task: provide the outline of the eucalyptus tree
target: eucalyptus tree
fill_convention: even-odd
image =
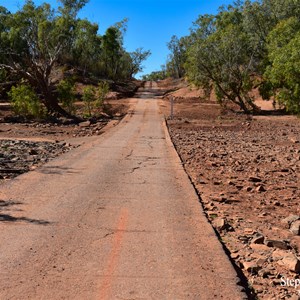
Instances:
[[[273,0],[251,1],[247,0],[244,5],[243,16],[244,28],[250,38],[252,44],[257,44],[258,54],[256,57],[257,65],[255,72],[258,82],[259,90],[264,99],[270,99],[271,97],[284,106],[288,111],[300,113],[299,100],[300,96],[299,87],[299,75],[300,70],[299,63],[300,59],[299,52],[299,32],[300,12],[300,0]]]
[[[124,36],[126,32],[128,19],[123,19],[123,20],[108,28],[105,33],[102,37],[100,63],[102,67],[105,76],[115,80],[124,79],[132,79],[132,77],[143,69],[142,63],[151,55],[150,51],[144,50],[142,48],[138,48],[132,52],[127,52],[124,46]]]
[[[90,22],[86,19],[76,21],[74,37],[69,55],[71,54],[70,60],[71,64],[83,69],[85,75],[88,70],[96,73],[97,63],[101,58],[101,45],[102,41],[101,37],[98,33],[98,25]]]
[[[167,44],[168,48],[170,51],[170,53],[167,64],[168,73],[172,75],[172,77],[178,78],[182,78],[184,76],[185,72],[184,68],[184,64],[186,60],[186,52],[187,48],[186,37],[184,37],[178,38],[177,36],[173,35],[171,39]]]
[[[33,1],[27,0],[25,4],[20,10],[15,13],[9,13],[3,8],[0,9],[1,24],[0,31],[0,68],[4,69],[25,79],[42,94],[42,101],[49,112],[55,112],[70,117],[70,114],[59,105],[58,100],[53,93],[53,83],[51,80],[52,71],[62,54],[70,45],[75,29],[77,14],[80,9],[89,1],[85,0],[61,0],[62,5],[57,11],[52,9],[50,5],[46,3],[36,6]]]
[[[241,11],[240,7],[232,6],[227,10],[223,10],[216,16],[207,15],[200,17],[194,27],[192,35],[193,43],[188,51],[188,57],[186,65],[187,75],[188,79],[198,86],[208,90],[213,88],[219,102],[224,105],[231,101],[236,104],[247,113],[258,110],[251,97],[250,93],[255,83],[255,79],[252,75],[255,70],[255,58],[257,51],[257,47],[250,42],[249,37],[243,28]]]
[[[263,96],[268,99],[272,96],[289,111],[295,113],[300,113],[300,51],[299,53],[300,45],[300,28],[299,21],[296,17],[293,17],[280,21],[269,34],[267,38],[268,59],[270,63],[267,67],[263,77],[265,81],[262,87]]]
[[[143,66],[142,63],[151,55],[151,51],[149,50],[143,50],[143,48],[138,48],[134,51],[129,53],[130,57],[129,72],[129,79],[133,78],[134,75],[143,70]]]
[[[122,65],[124,64],[124,55],[126,52],[123,45],[124,35],[127,29],[127,24],[128,20],[125,19],[108,28],[105,33],[102,37],[102,43],[101,48],[102,52],[101,56],[102,64],[104,71],[104,75],[112,79],[116,79],[119,77]]]

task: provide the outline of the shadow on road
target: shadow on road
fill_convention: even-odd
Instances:
[[[11,207],[24,204],[22,202],[12,201],[8,201],[0,200],[0,222],[11,222],[13,223],[17,222],[21,222],[38,225],[48,225],[51,223],[48,221],[42,220],[38,220],[25,217],[14,217],[6,212],[9,211]],[[2,213],[3,211],[7,213],[5,213]]]
[[[71,174],[75,174],[79,172],[73,171],[72,170],[72,169],[67,167],[53,166],[45,166],[36,171],[41,173],[50,175],[54,174],[56,175]]]

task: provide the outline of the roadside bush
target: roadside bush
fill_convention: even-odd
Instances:
[[[98,85],[97,102],[97,106],[99,107],[103,107],[105,98],[107,95],[109,91],[109,84],[106,82],[100,81]]]
[[[92,86],[88,86],[83,89],[83,94],[82,98],[85,106],[85,112],[88,116],[89,118],[92,114],[92,111],[95,105],[96,99],[96,91],[94,87]]]
[[[270,95],[274,95],[279,104],[283,105],[286,109],[286,110],[295,114],[300,114],[300,80],[299,76],[300,72],[300,54],[299,50],[300,44],[300,26],[297,18],[293,17],[279,22],[275,28],[268,35],[267,40],[268,58],[271,64],[267,67],[264,75],[268,85]]]
[[[60,81],[57,87],[58,93],[58,97],[63,106],[69,113],[73,114],[76,112],[75,103],[75,83],[70,79],[65,79]]]
[[[30,85],[29,85],[25,83],[22,83],[16,86],[13,86],[8,94],[10,100],[12,104],[13,109],[16,114],[27,117],[33,117],[35,118],[42,117],[43,113],[43,108],[39,99],[37,95]]]

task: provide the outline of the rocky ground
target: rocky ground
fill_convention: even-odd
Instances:
[[[70,144],[58,142],[39,142],[19,140],[5,140],[1,139],[0,142],[0,180],[5,180],[13,178],[23,173],[33,170],[40,165],[45,163],[51,159],[71,149],[72,147]]]
[[[300,299],[300,209],[299,205],[300,195],[300,120],[291,116],[272,116],[248,117],[241,114],[231,113],[222,114],[215,101],[199,100],[200,93],[184,85],[180,89],[161,100],[161,110],[168,117],[170,110],[169,96],[174,95],[175,99],[174,120],[168,120],[170,134],[185,167],[199,194],[208,217],[237,266],[244,274],[258,299]],[[0,180],[6,180],[33,169],[56,156],[71,149],[76,145],[69,142],[71,139],[101,134],[103,128],[109,120],[104,118],[95,123],[88,121],[78,125],[68,125],[36,122],[22,123],[6,122],[4,118],[12,112],[2,107],[0,113]],[[128,110],[128,101],[113,100],[111,104],[114,108],[114,115],[117,122]],[[168,81],[161,89],[170,89]],[[171,89],[177,89],[177,82]]]
[[[8,180],[28,171],[32,170],[59,155],[66,152],[82,143],[82,137],[89,137],[101,135],[105,126],[110,122],[115,123],[119,122],[126,113],[129,108],[129,100],[111,100],[107,102],[110,109],[111,115],[104,114],[95,120],[87,121],[77,124],[63,124],[63,122],[44,121],[40,122],[32,121],[22,122],[14,120],[13,114],[9,105],[5,104],[0,105],[0,183],[4,180]]]
[[[208,217],[236,265],[241,269],[258,299],[300,299],[300,209],[299,205],[300,195],[300,120],[291,116],[273,116],[249,117],[234,113],[221,114],[219,107],[212,101],[203,101],[181,97],[175,99],[175,116],[173,120],[168,120],[170,134],[185,167],[199,194]],[[162,109],[168,116],[169,102],[167,98],[161,102]]]
[[[32,170],[59,155],[77,146],[77,144],[67,142],[72,138],[84,137],[102,134],[101,130],[107,123],[109,119],[104,119],[93,124],[89,121],[83,122],[77,125],[65,125],[54,123],[40,123],[36,122],[14,123],[0,123],[0,180],[8,180],[28,171]]]

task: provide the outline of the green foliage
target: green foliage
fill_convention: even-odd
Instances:
[[[62,12],[62,13],[70,16],[73,18],[75,18],[77,14],[89,1],[90,0],[58,0],[64,5],[58,9]]]
[[[84,88],[83,93],[82,99],[83,99],[85,106],[86,113],[89,118],[92,114],[92,111],[95,105],[96,101],[96,91],[94,87],[92,86],[88,86]]]
[[[167,78],[166,71],[164,70],[160,70],[162,71],[155,71],[149,74],[142,76],[142,80],[147,81],[157,81],[162,80]]]
[[[109,86],[107,82],[101,81],[100,81],[98,85],[97,89],[93,86],[88,86],[84,88],[83,92],[83,96],[82,98],[84,102],[85,106],[86,114],[88,117],[92,116],[94,108],[95,109],[96,108],[100,109],[104,109],[104,101],[109,91]]]
[[[102,48],[105,65],[104,64],[104,69],[106,74],[109,78],[116,79],[119,72],[121,61],[122,56],[124,51],[122,43],[122,39],[120,38],[121,34],[120,30],[117,27],[113,26],[106,30],[105,34],[102,38]]]
[[[200,15],[194,23],[189,36],[179,38],[174,35],[168,45],[170,54],[166,64],[166,70],[158,71],[144,77],[143,80],[150,80],[166,76],[179,77],[185,76],[191,82],[207,91],[214,90],[220,104],[224,106],[229,102],[237,104],[246,112],[258,111],[251,96],[251,91],[257,87],[265,100],[273,97],[288,110],[296,113],[300,113],[300,56],[299,52],[300,44],[300,0],[266,0],[254,1],[235,1],[232,5],[221,7],[216,15]]]
[[[60,98],[68,112],[61,107],[56,96],[53,92],[55,90],[53,78],[53,69],[64,64],[83,70],[84,76],[98,77],[104,77],[116,80],[123,79],[129,79],[142,69],[142,63],[149,55],[150,51],[143,51],[141,47],[131,53],[126,51],[123,44],[125,34],[127,27],[127,18],[108,28],[103,36],[98,35],[98,25],[87,20],[78,19],[78,13],[89,0],[59,0],[61,5],[54,10],[48,2],[37,6],[33,0],[26,0],[24,6],[14,13],[10,13],[5,7],[0,6],[0,81],[5,73],[11,78],[23,78],[40,94],[48,111],[57,113],[69,117],[76,117],[69,114],[74,111],[71,99],[64,98],[64,94],[67,90],[60,86],[62,94]]]
[[[187,42],[187,38],[185,37],[178,39],[176,35],[172,36],[171,40],[167,45],[171,53],[169,56],[167,63],[167,71],[170,75],[171,77],[176,78],[180,78],[184,76],[185,72],[184,68],[184,64],[186,60]]]
[[[106,97],[109,92],[109,85],[108,83],[104,81],[100,81],[98,85],[97,94],[97,106],[99,107],[103,107],[104,103],[104,101]]]
[[[249,94],[254,85],[254,79],[252,76],[255,67],[253,58],[256,53],[256,48],[251,45],[249,38],[243,29],[240,11],[234,7],[229,11],[220,13],[217,18],[205,18],[198,20],[199,32],[196,28],[195,35],[195,43],[189,48],[186,69],[188,79],[196,85],[207,90],[213,88],[220,104],[225,106],[228,101],[232,102],[238,105],[246,112],[256,109]]]
[[[38,97],[34,91],[31,86],[25,83],[22,83],[16,86],[13,86],[8,94],[14,110],[16,114],[27,117],[31,118],[32,117],[37,118],[42,116],[43,114],[43,109],[40,102]]]
[[[276,27],[271,31],[267,38],[267,42],[268,56],[270,63],[265,72],[265,77],[270,84],[270,87],[279,103],[285,106],[288,111],[296,113],[300,113],[300,51],[299,53],[300,45],[300,28],[299,21],[294,16],[278,23]]]
[[[70,113],[74,113],[76,111],[75,104],[75,86],[74,82],[70,79],[64,79],[66,80],[61,80],[57,87],[58,94],[58,98],[62,104],[65,109]]]
[[[97,34],[98,30],[98,25],[90,23],[87,19],[83,20],[78,20],[76,24],[72,46],[71,52],[71,56],[69,59],[72,64],[81,68],[86,72],[94,72],[97,67],[97,61],[100,60],[101,52],[101,37]]]
[[[134,51],[130,53],[125,50],[123,43],[124,39],[124,35],[127,29],[127,19],[124,19],[113,26],[109,27],[104,34],[101,39],[101,48],[100,59],[98,69],[102,70],[102,75],[110,79],[117,80],[128,79],[132,79],[133,75],[134,75],[142,70],[142,63],[150,56],[150,51],[144,51],[143,48],[139,48]]]
[[[0,7],[0,17],[1,21],[0,32],[0,69],[4,69],[12,74],[16,74],[18,78],[23,78],[32,85],[35,90],[42,94],[45,105],[49,111],[55,111],[69,117],[70,115],[58,105],[58,101],[54,96],[52,92],[53,88],[53,84],[50,78],[54,67],[60,60],[64,52],[70,51],[74,37],[74,30],[77,20],[76,16],[79,10],[88,1],[84,0],[71,0],[61,1],[64,6],[56,10],[52,9],[50,5],[46,3],[36,6],[33,1],[27,0],[22,8],[15,13],[9,13]]]
[[[133,52],[129,53],[130,57],[130,67],[129,76],[130,80],[133,76],[134,75],[143,70],[142,62],[146,60],[151,54],[150,50],[144,51],[143,48],[138,48]]]

